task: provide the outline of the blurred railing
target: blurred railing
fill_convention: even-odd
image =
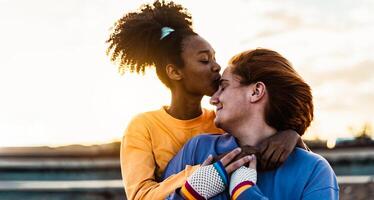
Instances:
[[[72,200],[107,200],[111,199],[120,200],[126,199],[121,179],[120,166],[118,156],[119,147],[111,145],[105,146],[96,146],[92,147],[74,146],[59,148],[50,148],[46,147],[34,148],[6,148],[0,149],[0,200],[26,199],[37,200],[44,199],[63,200],[67,199]]]
[[[121,179],[118,143],[113,146],[109,146],[105,148],[101,146],[93,147],[94,151],[88,147],[78,147],[58,149],[42,148],[12,148],[0,149],[0,200],[21,199],[32,199],[30,200],[49,199],[58,200],[67,199],[72,200],[77,199],[82,200],[95,199],[99,200],[118,199],[125,199],[124,191]],[[366,148],[344,149],[335,149],[337,150],[321,149],[314,151],[325,157],[330,163],[338,176],[338,181],[341,189],[340,194],[342,200],[349,199],[374,199],[374,148]]]

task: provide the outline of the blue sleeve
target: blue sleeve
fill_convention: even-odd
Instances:
[[[175,192],[171,194],[167,197],[167,200],[184,200],[184,198],[179,194],[179,190],[181,189],[177,189],[176,192]]]
[[[338,200],[339,198],[339,189],[336,178],[335,174],[332,169],[328,163],[325,159],[320,159],[322,160],[319,160],[315,167],[313,172],[304,190],[302,197],[302,199],[307,200],[319,199],[323,199]]]
[[[176,174],[185,169],[186,165],[195,165],[194,158],[197,143],[197,139],[193,138],[189,141],[188,141],[178,153],[178,154],[174,156],[172,160],[170,160],[162,176],[162,180],[163,180],[174,174]],[[168,200],[183,200],[183,199],[182,195],[181,197],[178,192],[174,192],[167,197]]]
[[[249,200],[247,199],[254,200],[268,200],[268,198],[264,196],[260,190],[257,185],[255,185],[245,190],[238,196],[237,200]]]

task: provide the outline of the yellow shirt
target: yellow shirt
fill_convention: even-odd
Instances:
[[[223,133],[221,129],[216,128],[213,121],[215,117],[214,111],[203,109],[203,114],[195,119],[187,120],[178,120],[169,115],[166,111],[166,106],[159,110],[143,113],[133,118],[126,130],[121,145],[121,169],[126,193],[128,200],[139,199],[164,199],[178,188],[182,186],[186,179],[198,166],[186,166],[185,170],[177,174],[170,177],[162,182],[157,181],[160,177],[168,163],[173,157],[183,146],[188,140],[197,135],[203,133]]]

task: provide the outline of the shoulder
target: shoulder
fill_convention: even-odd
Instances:
[[[296,181],[300,184],[303,183],[310,188],[315,187],[319,188],[326,187],[332,187],[337,188],[336,176],[333,170],[327,160],[321,156],[315,153],[299,148],[295,148],[295,149],[290,155],[285,162],[277,171],[282,174],[288,177],[298,177],[298,179],[286,179],[292,181]],[[322,180],[321,177],[325,177]]]
[[[300,174],[299,179],[303,177],[307,182],[309,187],[323,188],[325,187],[338,188],[336,176],[332,168],[326,159],[319,155],[315,153],[298,148],[295,148],[294,152],[291,154],[285,164],[289,166],[288,170],[292,168],[292,172],[295,174]],[[320,178],[323,177],[323,179]]]
[[[202,144],[223,143],[227,141],[231,141],[233,138],[232,136],[226,133],[225,134],[209,133],[203,133],[201,134],[196,136],[189,140],[188,143],[197,144]]]
[[[300,148],[295,148],[295,149],[290,155],[286,162],[287,163],[293,167],[302,168],[306,170],[308,169],[309,172],[315,172],[316,169],[321,169],[329,171],[333,173],[333,171],[330,165],[327,160],[320,155]]]
[[[151,129],[152,119],[153,117],[158,115],[159,111],[157,110],[153,110],[155,111],[151,111],[140,113],[131,118],[131,119],[127,125],[127,127],[125,130],[124,136],[131,137],[131,136],[140,137],[140,136],[149,138],[149,130]]]
[[[300,181],[300,177],[304,177],[306,182],[305,183],[304,196],[322,194],[325,195],[331,195],[330,192],[337,193],[339,189],[336,176],[332,168],[326,159],[322,157],[322,156],[312,152],[306,151],[302,149],[296,148],[294,152],[296,157],[300,157],[299,158],[298,162],[300,166],[299,167],[298,175]],[[326,191],[331,191],[327,193]]]
[[[132,118],[129,123],[128,126],[141,125],[143,126],[150,122],[152,119],[158,116],[162,115],[162,111],[160,109],[158,110],[154,110],[141,113],[138,114],[133,117]]]
[[[289,156],[286,161],[280,168],[283,172],[287,171],[288,174],[291,170],[293,174],[298,174],[302,177],[306,178],[315,176],[321,173],[326,174],[330,174],[330,176],[335,176],[335,175],[330,165],[326,159],[319,155],[315,153],[299,148],[295,148],[295,149]]]
[[[219,138],[221,136],[218,134],[208,134],[204,133],[190,139],[184,146],[181,151],[185,153],[183,154],[194,155],[202,155],[206,153],[211,153],[211,151],[215,149],[215,144]]]
[[[159,117],[163,116],[165,114],[163,108],[160,108],[162,109],[148,111],[146,112],[141,113],[135,116],[134,118],[139,119],[145,120],[149,119],[148,120],[152,118]]]
[[[328,162],[325,158],[320,155],[310,151],[307,151],[303,149],[299,148],[295,148],[295,149],[292,155],[291,156],[298,160],[299,160],[306,164],[311,165],[315,165],[326,166],[330,167],[329,163]]]
[[[187,142],[185,146],[195,146],[207,144],[211,144],[219,139],[221,135],[219,134],[215,134],[203,133],[201,134],[196,136],[192,138]]]
[[[211,154],[214,156],[216,156],[220,154],[228,152],[237,147],[237,144],[234,137],[229,134],[225,133],[226,134],[202,134],[194,137],[186,143],[184,147],[184,151],[191,151],[193,154],[198,155],[207,155]]]

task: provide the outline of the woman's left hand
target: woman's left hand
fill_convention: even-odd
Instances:
[[[261,155],[261,159],[259,159],[259,164],[260,162],[261,169],[270,170],[274,169],[280,166],[288,157],[293,150],[300,139],[300,137],[298,133],[292,130],[287,130],[279,132],[267,139],[262,142],[259,147]]]

